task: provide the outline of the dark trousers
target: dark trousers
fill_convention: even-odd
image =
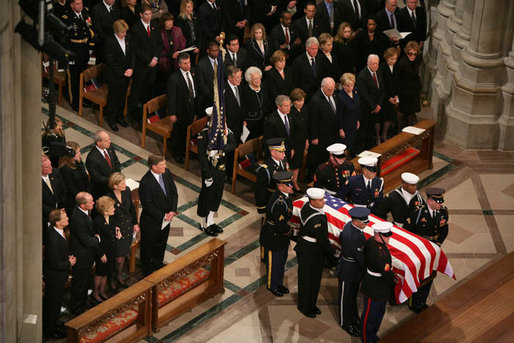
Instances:
[[[59,317],[62,304],[63,295],[65,288],[67,273],[62,276],[52,275],[45,278],[45,292],[43,298],[43,330],[44,334],[50,334],[54,333],[57,321]]]
[[[360,281],[346,281],[339,279],[339,306],[340,326],[348,327],[351,325],[358,327],[359,321],[359,317],[357,307],[357,297],[359,289]]]
[[[211,166],[211,173],[213,180],[213,182],[210,187],[206,187],[204,178],[202,178],[202,185],[199,196],[198,203],[197,211],[197,215],[201,217],[206,217],[210,211],[217,211],[219,207],[222,197],[224,188],[225,176],[225,171],[216,168]],[[218,163],[222,163],[224,161],[220,160]]]
[[[73,314],[78,315],[85,311],[87,306],[87,302],[88,288],[90,280],[91,271],[91,267],[87,268],[83,268],[81,269],[73,268],[72,274],[73,276],[71,284],[71,309]]]
[[[81,64],[69,65],[69,75],[68,73],[69,80],[68,85],[69,89],[70,103],[73,108],[78,108],[79,104],[79,96],[80,78],[80,74],[87,68],[87,64],[85,65]]]
[[[145,67],[140,67],[134,70],[133,81],[131,90],[130,103],[130,112],[132,117],[137,121],[142,121],[142,112],[144,104],[149,100],[155,95],[155,89],[156,67],[151,68]]]
[[[126,95],[130,79],[125,77],[122,79],[111,80],[107,81],[108,88],[107,105],[105,111],[106,119],[108,122],[113,124],[122,119],[125,106]]]
[[[359,130],[357,131],[354,149],[357,154],[363,151],[371,148],[375,146],[373,143],[373,138],[375,134],[374,131],[374,122],[370,116],[375,116],[378,114],[364,113],[366,114],[361,114],[361,118]]]
[[[163,262],[165,252],[170,229],[170,225],[167,225],[164,229],[160,230],[160,228],[141,228],[141,246],[140,255],[143,272],[145,276],[150,274],[161,267]]]
[[[189,144],[189,142],[186,142],[187,134],[187,127],[189,123],[182,121],[178,121],[174,123],[173,132],[170,138],[170,144],[172,153],[174,158],[184,158],[185,154],[185,150],[186,144]]]
[[[361,318],[361,338],[362,342],[366,343],[370,343],[377,342],[378,338],[377,333],[380,327],[385,312],[387,300],[374,300],[366,296],[364,298],[364,307],[363,312]]]
[[[417,291],[411,295],[411,297],[409,300],[409,307],[412,308],[418,308],[422,306],[426,305],[427,298],[428,298],[433,281],[432,280],[420,287],[419,287]]]
[[[287,261],[288,251],[288,247],[278,250],[273,250],[264,248],[266,251],[266,259],[267,281],[267,288],[272,289],[277,289],[278,285],[283,285],[283,281],[285,268],[285,264]]]
[[[300,248],[297,252],[298,268],[298,309],[305,313],[314,313],[315,311],[321,280],[324,260],[322,251],[318,249],[304,249]],[[315,245],[315,243],[307,242],[300,238],[297,246],[300,245]]]

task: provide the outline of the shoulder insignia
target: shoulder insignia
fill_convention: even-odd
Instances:
[[[406,219],[407,223],[409,223],[410,225],[411,220],[412,219],[408,218]]]
[[[268,166],[267,165],[263,163],[264,164],[260,164],[260,167],[264,168],[268,168]]]
[[[283,221],[285,219],[283,215],[280,215],[278,219],[279,221]]]
[[[66,20],[67,18],[68,20],[68,16],[64,14],[63,13],[62,18]]]
[[[317,224],[316,225],[315,223],[314,228],[318,228],[322,226],[321,225],[320,223]]]

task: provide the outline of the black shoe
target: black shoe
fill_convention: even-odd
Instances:
[[[207,234],[207,235],[215,237],[218,235],[217,232],[214,232],[211,227],[212,226],[210,226],[206,228],[205,228],[200,225],[200,230]]]
[[[212,227],[212,231],[218,233],[222,233],[224,232],[222,228],[219,225],[215,224],[211,224],[213,225],[209,226],[210,228]]]
[[[267,288],[271,293],[278,297],[282,297],[283,295],[283,294],[279,289],[275,289]]]
[[[180,156],[176,156],[176,157],[174,156],[173,158],[175,161],[176,162],[179,164],[183,164],[184,162],[184,157]]]
[[[225,183],[229,185],[233,184],[232,183],[232,178],[227,177],[225,180]]]
[[[321,309],[320,311],[319,307],[316,306],[315,309],[315,313],[316,315],[320,315],[321,313]]]
[[[283,285],[278,285],[278,287],[277,287],[280,292],[284,294],[289,294],[290,292],[288,288]]]
[[[422,304],[421,307],[422,310],[424,310],[428,308],[430,306],[426,304]]]
[[[117,280],[117,284],[118,284],[120,288],[128,288],[129,286],[126,282]]]
[[[342,326],[343,331],[344,330],[350,335],[354,337],[359,337],[361,333],[359,329],[356,327],[352,325],[348,326]]]
[[[116,132],[120,130],[119,129],[116,123],[108,123],[109,127],[114,131]]]
[[[78,112],[79,110],[79,106],[77,105],[71,105],[72,110]]]
[[[298,308],[299,311],[307,317],[311,318],[315,318],[316,316],[316,314],[314,313],[305,312],[301,310]]]
[[[66,337],[66,333],[57,331],[55,331],[55,332],[47,334],[45,334],[45,337],[49,339],[61,339]]]
[[[125,128],[129,126],[129,124],[123,119],[125,118],[122,118],[118,120],[117,123],[121,125],[121,126]]]

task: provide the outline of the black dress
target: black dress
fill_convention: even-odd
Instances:
[[[250,64],[259,68],[264,72],[265,67],[269,65],[269,59],[273,52],[267,40],[263,40],[264,51],[260,50],[258,43],[253,39],[248,39],[246,45],[246,50],[248,51],[250,59]]]
[[[122,235],[121,239],[116,241],[114,245],[114,257],[123,257],[129,255],[133,236],[133,225],[137,224],[137,219],[135,209],[132,200],[130,189],[127,187],[125,191],[121,192],[122,201],[120,203],[112,190],[106,195],[115,200],[115,214],[111,218],[112,226],[119,227]]]
[[[84,164],[81,160],[80,162],[75,162],[75,169],[67,165],[63,165],[59,170],[62,178],[66,186],[67,190],[67,194],[68,204],[67,209],[71,215],[71,209],[76,206],[75,197],[77,193],[84,191],[90,193],[91,191],[91,187],[88,175],[85,168]]]
[[[245,100],[245,108],[243,120],[247,122],[247,129],[251,132],[246,140],[261,136],[263,132],[263,125],[266,117],[270,112],[271,105],[268,93],[266,90],[265,85],[261,85],[261,88],[259,92],[254,91],[248,84],[243,86],[243,96]]]
[[[381,111],[382,116],[385,121],[395,121],[395,109],[396,105],[391,104],[389,101],[390,98],[393,98],[398,95],[399,89],[398,69],[396,63],[393,67],[392,71],[388,64],[385,61],[381,63],[379,71],[382,75],[382,78],[384,86],[385,98]]]
[[[414,61],[410,61],[406,55],[399,60],[397,64],[397,69],[400,88],[399,89],[399,98],[400,102],[399,107],[399,112],[406,114],[413,114],[421,111],[420,102],[421,82],[419,74],[420,62],[420,57],[417,57]]]
[[[129,28],[132,27],[135,22],[140,19],[140,14],[139,16],[140,10],[140,4],[136,2],[135,6],[134,11],[133,13],[128,7],[122,7],[120,10],[120,19],[123,19],[128,24]]]
[[[357,53],[356,66],[356,74],[363,68],[367,65],[367,59],[370,54],[374,54],[378,55],[381,60],[383,53],[387,46],[388,42],[386,37],[382,32],[375,31],[373,40],[370,39],[367,31],[359,31],[354,40],[355,45]]]
[[[334,79],[335,83],[339,83],[341,74],[340,64],[337,56],[332,52],[331,55],[332,61],[320,50],[316,57],[317,61],[321,64],[321,79],[326,77],[330,77]]]
[[[338,108],[338,116],[340,128],[344,129],[345,137],[341,142],[346,145],[348,150],[352,153],[355,154],[354,144],[357,131],[357,122],[360,116],[360,103],[358,91],[355,87],[353,90],[353,100],[345,91],[341,91],[337,94]]]
[[[278,70],[274,67],[264,74],[264,80],[268,89],[269,99],[273,103],[278,95],[286,95],[288,96],[293,89],[293,77],[289,68],[285,67],[283,71],[284,73],[284,77],[283,79]]]
[[[341,75],[345,73],[355,73],[356,55],[357,52],[355,48],[354,41],[352,40],[343,39],[342,43],[334,40],[334,45],[333,52],[337,57],[339,64]]]
[[[110,223],[107,223],[102,215],[96,215],[93,220],[94,222],[96,233],[100,234],[101,241],[96,255],[95,262],[95,274],[99,276],[107,276],[111,275],[114,270],[114,247],[117,240],[115,237],[115,225],[112,225],[112,215],[110,218]],[[107,262],[103,263],[100,258],[105,254],[107,258]]]
[[[294,105],[291,108],[289,116],[291,124],[293,135],[291,138],[292,146],[294,153],[293,157],[290,162],[290,168],[292,170],[301,168],[303,162],[303,158],[305,147],[305,143],[308,137],[308,114],[306,106],[302,107],[301,111],[298,111]]]

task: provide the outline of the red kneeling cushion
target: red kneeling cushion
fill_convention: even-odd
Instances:
[[[158,303],[159,307],[169,302],[182,294],[195,287],[203,282],[208,279],[209,275],[209,271],[203,268],[200,268],[183,278],[175,281],[167,287],[160,290],[158,294]]]
[[[412,160],[420,154],[420,150],[411,147],[407,149],[401,153],[391,158],[386,161],[382,162],[381,167],[381,176],[385,176],[401,166]]]
[[[138,316],[138,305],[134,305],[126,310],[115,317],[107,321],[101,325],[97,327],[95,331],[88,333],[80,338],[80,343],[87,343],[102,342],[112,335],[121,331],[133,324],[136,320]]]

